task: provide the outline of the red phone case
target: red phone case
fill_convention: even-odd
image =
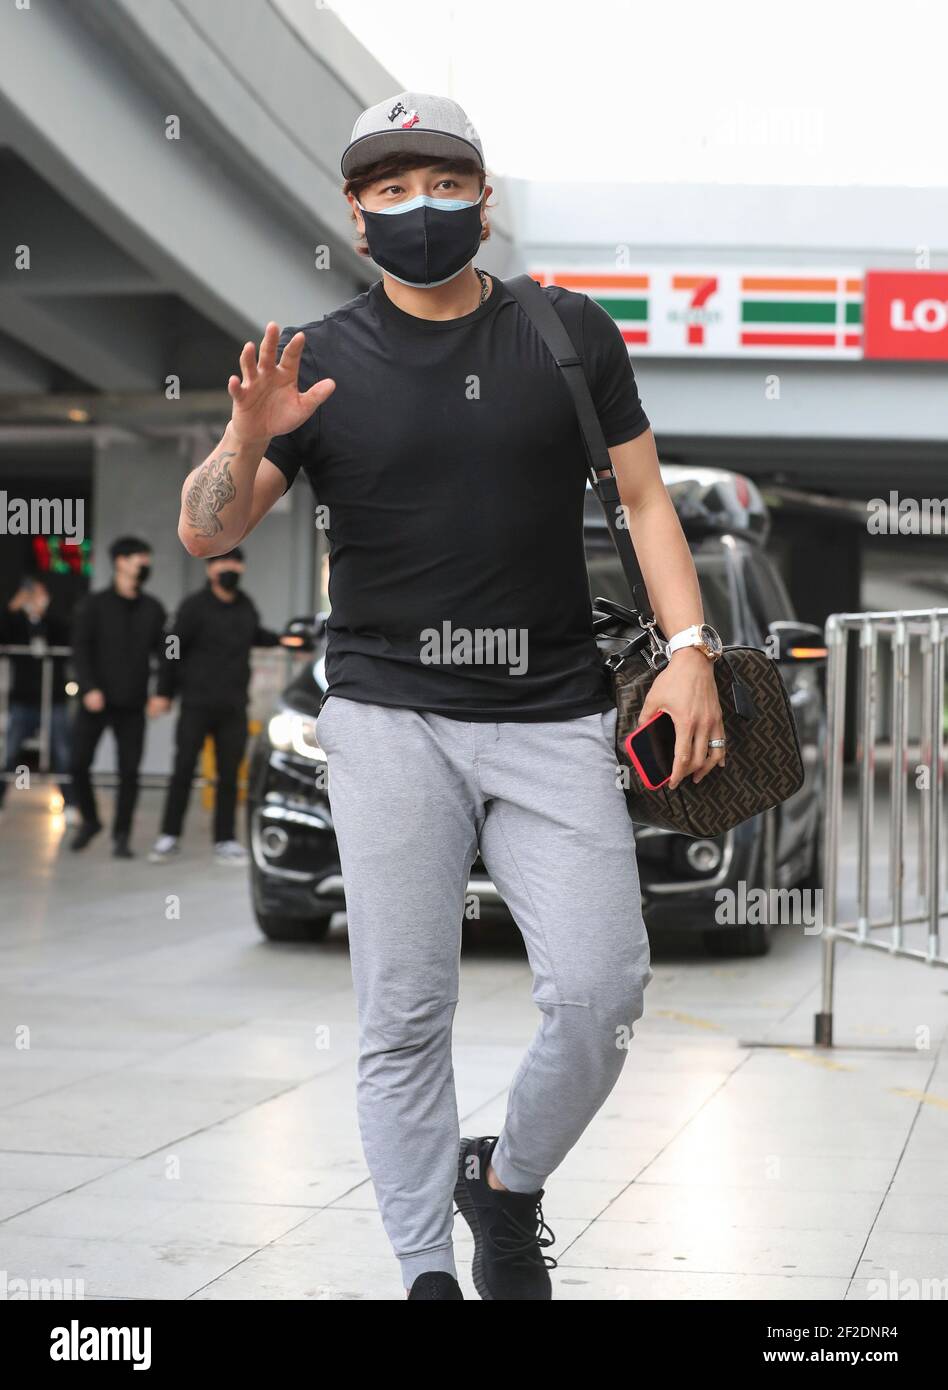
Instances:
[[[634,749],[633,739],[651,724],[668,712],[659,709],[653,716],[628,734],[624,742],[624,748],[629,758],[646,788],[656,790],[665,785],[670,779],[671,773],[659,783],[654,784],[650,782]]]

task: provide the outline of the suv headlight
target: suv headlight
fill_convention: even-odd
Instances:
[[[318,762],[327,762],[326,755],[316,740],[315,717],[284,708],[276,712],[271,718],[268,725],[268,735],[271,745],[276,749],[283,752],[292,753],[299,757]]]

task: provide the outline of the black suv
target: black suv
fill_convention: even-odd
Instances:
[[[769,948],[769,929],[756,921],[738,926],[716,922],[720,889],[787,888],[816,883],[820,840],[824,711],[820,630],[797,622],[781,579],[766,549],[770,519],[758,489],[749,479],[729,471],[668,466],[661,471],[690,543],[700,581],[706,619],[729,644],[764,645],[772,637],[796,720],[806,768],[805,785],[783,805],[718,837],[701,839],[638,825],[635,832],[644,910],[648,928],[701,928],[708,948],[716,954],[761,954]],[[313,658],[290,683],[252,754],[248,811],[253,903],[260,927],[271,940],[318,941],[327,933],[331,916],[346,905],[326,786],[326,762],[314,736],[314,723],[325,686],[323,651],[326,614],[293,625],[313,647]],[[592,489],[587,489],[586,546],[591,595],[627,604],[629,592]],[[479,858],[472,870],[468,896],[482,914],[507,911]]]

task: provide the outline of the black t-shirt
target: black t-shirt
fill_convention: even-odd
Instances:
[[[330,612],[326,664],[329,693],[352,699],[429,711],[466,720],[552,720],[578,717],[607,709],[611,701],[594,635],[583,536],[586,459],[572,400],[553,358],[503,282],[494,277],[491,296],[470,314],[444,321],[422,320],[396,307],[380,281],[323,319],[302,326],[307,339],[300,366],[300,390],[327,376],[337,383],[333,395],[298,430],[271,440],[265,456],[292,481],[302,467],[328,516]],[[557,287],[546,288],[584,362],[608,446],[625,442],[648,429],[626,347],[614,320],[592,299]],[[281,335],[280,348],[299,330],[288,326]]]

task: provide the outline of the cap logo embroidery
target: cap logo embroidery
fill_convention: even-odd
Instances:
[[[419,122],[420,118],[416,109],[409,111],[401,101],[397,102],[388,115],[389,122],[393,123],[399,115],[403,115],[405,118],[400,124],[402,128],[409,129]]]

